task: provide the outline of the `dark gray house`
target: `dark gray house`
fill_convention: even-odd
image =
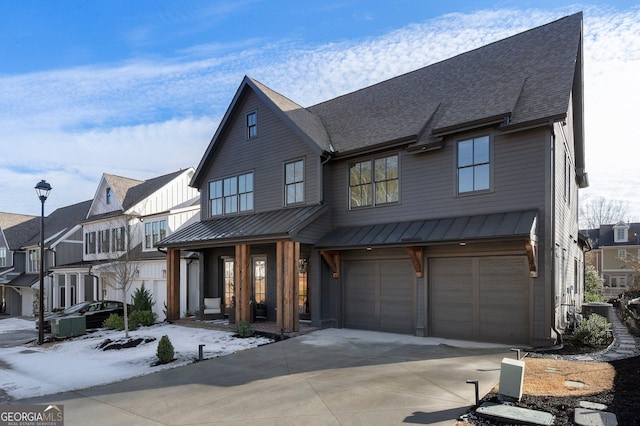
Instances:
[[[428,336],[533,345],[551,345],[566,325],[566,310],[582,301],[584,255],[578,236],[578,189],[588,185],[584,162],[582,70],[582,16],[581,12],[412,72],[310,107],[303,107],[248,76],[244,78],[202,158],[190,184],[201,192],[201,220],[180,230],[157,244],[167,250],[168,317],[179,317],[180,249],[200,252],[200,295],[220,299],[229,307],[235,296],[235,318],[252,320],[256,313],[276,322],[285,332],[297,330],[300,320],[309,320],[314,326],[355,328]]]

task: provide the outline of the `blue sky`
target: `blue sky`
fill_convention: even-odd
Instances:
[[[46,179],[54,188],[46,205],[46,211],[92,198],[103,172],[145,179],[197,164],[243,76],[248,74],[305,107],[415,69],[582,10],[584,14],[585,104],[587,163],[591,186],[584,194],[623,200],[640,213],[640,198],[636,195],[640,181],[631,144],[640,140],[636,116],[640,87],[640,7],[629,1],[566,3],[555,1],[489,1],[481,2],[446,1],[328,1],[316,2],[284,1],[28,1],[0,1],[0,211],[38,215],[40,206],[32,187],[41,179]]]

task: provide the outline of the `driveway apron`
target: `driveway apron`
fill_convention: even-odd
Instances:
[[[120,382],[66,393],[13,402],[11,404],[64,404],[65,425],[186,425],[245,424],[250,421],[259,421],[263,424],[349,425],[353,424],[384,425],[410,423],[438,425],[450,425],[476,401],[474,387],[465,380],[479,380],[481,396],[485,394],[498,382],[501,359],[514,356],[508,347],[383,333],[340,329],[326,329],[223,357],[206,360],[186,366]]]

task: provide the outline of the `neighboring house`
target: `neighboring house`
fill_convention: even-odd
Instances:
[[[628,223],[621,221],[616,224],[602,225],[597,229],[581,231],[590,241],[592,249],[588,256],[589,262],[595,267],[603,281],[603,294],[605,298],[615,298],[628,289],[640,287],[640,223]]]
[[[5,218],[10,217],[18,221],[14,226],[6,226],[4,233],[12,248],[12,269],[0,274],[4,277],[4,294],[7,308],[6,313],[13,315],[35,316],[37,312],[40,269],[40,233],[41,217],[14,215],[5,215]],[[44,303],[46,312],[57,306],[56,302],[56,294],[52,293],[50,270],[57,266],[82,260],[80,222],[85,219],[91,200],[57,209],[44,219],[45,273],[43,279],[45,287],[44,294],[45,298]]]
[[[68,306],[83,300],[123,299],[122,292],[118,290],[117,264],[133,268],[132,282],[126,296],[126,302],[131,304],[131,294],[143,284],[151,292],[155,302],[154,309],[160,320],[165,319],[164,308],[166,297],[166,254],[153,246],[156,242],[169,235],[184,224],[197,219],[199,209],[198,192],[187,185],[194,173],[193,167],[144,181],[107,174],[103,175],[89,209],[81,223],[82,229],[77,241],[81,256],[77,263],[69,263],[53,269],[54,307]],[[183,260],[182,295],[181,313],[189,309],[187,291],[189,283],[195,288],[195,311],[198,305],[197,297],[198,263],[186,253]]]
[[[265,316],[285,332],[297,331],[300,319],[309,319],[314,326],[379,330],[413,335],[550,346],[565,329],[568,309],[580,309],[583,293],[584,243],[578,238],[577,191],[588,184],[584,163],[582,17],[579,13],[306,109],[248,76],[243,79],[190,182],[201,194],[201,219],[157,243],[167,250],[168,318],[182,316],[181,275],[180,249],[201,253],[201,297],[220,297],[228,307],[235,295],[235,319],[252,320],[256,304],[266,308]]]

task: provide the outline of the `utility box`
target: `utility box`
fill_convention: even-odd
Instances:
[[[73,337],[82,335],[86,333],[86,320],[84,316],[67,316],[69,317],[54,318],[51,322],[51,332],[57,337]]]
[[[503,358],[501,365],[499,388],[499,394],[519,401],[522,397],[525,367],[525,362],[521,360],[515,360],[507,358]]]

